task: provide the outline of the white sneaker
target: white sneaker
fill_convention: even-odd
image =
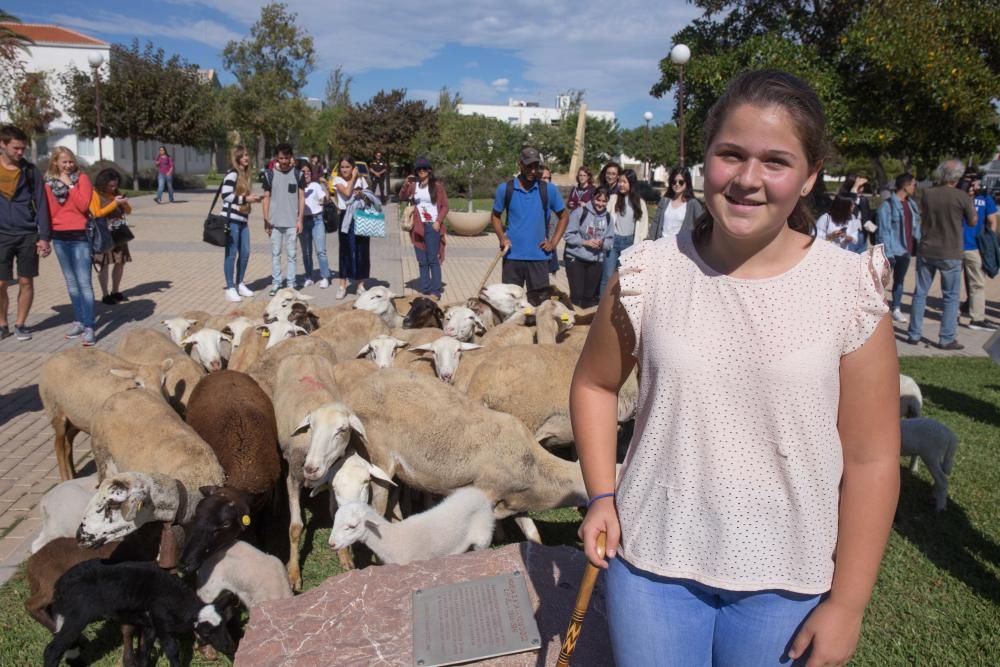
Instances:
[[[318,282],[318,286],[322,289],[326,289],[330,287],[330,282],[328,279],[324,278]]]
[[[907,321],[907,318],[898,307],[891,312],[892,319],[896,322],[903,322]]]
[[[241,283],[237,286],[237,291],[240,296],[247,297],[254,297],[254,292],[248,288],[245,284]]]
[[[225,297],[228,301],[233,302],[238,302],[242,301],[242,297],[238,294],[236,288],[229,288],[225,290]]]
[[[307,279],[304,280],[302,284],[303,288],[310,286],[314,284],[313,280],[307,278]]]
[[[337,288],[336,295],[335,294],[337,300],[342,299],[346,297],[346,289],[344,286],[340,286]]]

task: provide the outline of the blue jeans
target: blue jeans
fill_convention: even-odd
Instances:
[[[426,251],[416,247],[414,248],[419,268],[420,280],[420,286],[419,290],[421,294],[441,296],[442,292],[442,283],[441,268],[439,256],[441,240],[441,233],[434,231],[433,226],[424,224],[424,239]]]
[[[272,284],[279,287],[282,281],[281,260],[282,245],[286,252],[286,280],[288,286],[294,286],[296,270],[296,227],[273,227],[271,232],[272,268]]]
[[[307,215],[304,219],[303,232],[300,238],[305,279],[311,279],[314,269],[312,252],[314,246],[319,262],[320,274],[323,279],[329,280],[331,276],[327,255],[326,244],[326,233],[322,215]]]
[[[941,287],[943,299],[943,309],[939,337],[939,345],[946,345],[955,340],[957,326],[962,272],[962,259],[940,259],[917,257],[917,283],[911,307],[911,314],[908,332],[909,339],[920,339],[927,296],[937,271],[941,271]]]
[[[224,259],[224,274],[227,288],[234,288],[238,285],[243,283],[250,255],[250,232],[248,223],[230,222]],[[234,264],[237,272],[234,281]]]
[[[621,236],[615,235],[612,248],[604,260],[601,281],[599,289],[599,294],[603,294],[608,283],[613,274],[619,269],[619,257],[622,252],[632,246],[634,242],[634,237],[630,236]]]
[[[898,256],[889,258],[893,271],[893,282],[891,296],[890,310],[895,310],[901,307],[905,278],[911,259],[910,255],[900,255]]]
[[[158,172],[157,179],[157,192],[155,197],[155,201],[160,202],[165,188],[168,189],[170,202],[174,202],[174,192],[173,188],[172,175],[166,175]]]
[[[91,271],[92,259],[89,241],[70,241],[58,239],[54,239],[52,243],[66,283],[73,310],[75,320],[86,328],[95,329],[95,303]]]
[[[609,629],[613,653],[617,667],[682,667],[792,665],[786,654],[799,628],[824,596],[799,594],[778,590],[735,592],[712,587],[689,580],[661,577],[635,568],[618,557],[611,559],[606,579]]]

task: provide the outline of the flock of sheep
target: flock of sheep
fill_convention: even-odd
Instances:
[[[313,496],[328,489],[333,528],[329,540],[344,567],[352,567],[351,545],[363,541],[381,562],[401,564],[490,546],[498,518],[513,517],[529,539],[540,540],[528,512],[587,504],[580,466],[549,451],[573,443],[568,410],[570,379],[589,327],[560,292],[533,308],[520,287],[490,284],[477,297],[444,310],[426,298],[399,300],[384,286],[364,291],[352,302],[329,308],[311,308],[308,296],[290,288],[219,317],[195,311],[161,322],[166,330],[135,328],[124,333],[114,354],[92,349],[70,349],[52,356],[43,367],[38,389],[55,433],[54,448],[63,480],[39,504],[44,524],[26,568],[31,592],[27,612],[55,634],[45,651],[46,667],[78,655],[77,639],[87,624],[104,617],[122,623],[125,665],[142,664],[156,639],[173,666],[178,663],[177,637],[194,632],[205,651],[232,654],[239,606],[288,597],[302,587],[299,546],[303,525],[300,496],[304,486]],[[72,443],[79,432],[89,433],[97,475],[75,478]],[[632,376],[621,394],[620,420],[633,419],[638,384]],[[288,503],[288,525],[275,526],[275,503]],[[284,564],[268,552],[290,554]],[[169,573],[176,568],[189,583]]]
[[[234,653],[240,607],[291,596],[302,587],[299,545],[304,526],[300,498],[304,486],[313,496],[327,490],[333,526],[329,540],[343,567],[354,566],[350,546],[362,541],[383,563],[401,564],[490,546],[498,519],[513,517],[528,539],[541,540],[528,512],[587,504],[580,466],[550,452],[574,441],[568,412],[570,380],[593,314],[575,311],[557,290],[537,307],[529,306],[522,288],[497,284],[446,311],[424,297],[402,302],[383,286],[363,291],[355,301],[328,308],[312,308],[308,296],[290,288],[219,317],[195,311],[162,322],[166,330],[134,328],[124,334],[114,354],[76,347],[54,355],[44,364],[38,389],[55,433],[55,453],[64,480],[40,501],[43,526],[26,569],[32,594],[25,603],[29,614],[55,634],[44,655],[46,667],[78,656],[77,640],[88,623],[104,618],[122,623],[124,665],[143,665],[156,639],[173,666],[179,664],[177,637],[194,633],[205,652]],[[903,454],[923,458],[933,478],[936,508],[943,511],[958,438],[946,426],[921,416],[922,396],[913,379],[900,375]],[[89,433],[97,475],[75,478],[72,443],[79,432]],[[619,393],[619,422],[633,419],[638,386],[634,373]],[[288,525],[275,525],[275,503],[288,502]],[[285,563],[268,553],[288,551]]]

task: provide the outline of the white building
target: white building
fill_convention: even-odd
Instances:
[[[22,57],[25,69],[30,72],[46,72],[55,107],[62,114],[51,123],[48,136],[39,140],[38,157],[45,157],[56,145],[70,148],[83,162],[94,163],[102,153],[105,160],[113,160],[127,175],[132,169],[132,151],[128,140],[103,137],[99,147],[96,139],[78,136],[71,125],[71,120],[62,107],[62,88],[58,76],[72,66],[83,71],[92,71],[88,58],[97,53],[103,58],[102,74],[107,77],[107,65],[110,55],[110,44],[70,29],[54,25],[15,23],[0,23],[5,27],[32,40],[34,44],[28,46]],[[166,148],[175,161],[176,174],[196,174],[209,172],[210,156],[207,151],[167,143]],[[138,147],[138,166],[140,172],[155,169],[155,159],[160,143],[152,141],[140,141]],[[2,115],[0,119],[5,122],[9,119]]]
[[[557,99],[557,105],[553,107],[542,107],[536,102],[531,102],[510,98],[507,105],[470,104],[462,103],[457,106],[458,113],[465,115],[479,115],[503,121],[512,125],[525,126],[536,124],[557,125],[562,119],[564,111],[568,108],[570,100],[566,95]],[[616,114],[612,111],[592,110],[588,108],[586,114],[590,117],[614,122]]]

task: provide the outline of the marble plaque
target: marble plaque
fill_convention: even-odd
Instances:
[[[470,581],[416,590],[412,595],[413,663],[417,667],[434,667],[459,664],[470,661],[540,649],[541,638],[534,616],[528,589],[521,571],[517,570],[511,574],[479,578]]]

